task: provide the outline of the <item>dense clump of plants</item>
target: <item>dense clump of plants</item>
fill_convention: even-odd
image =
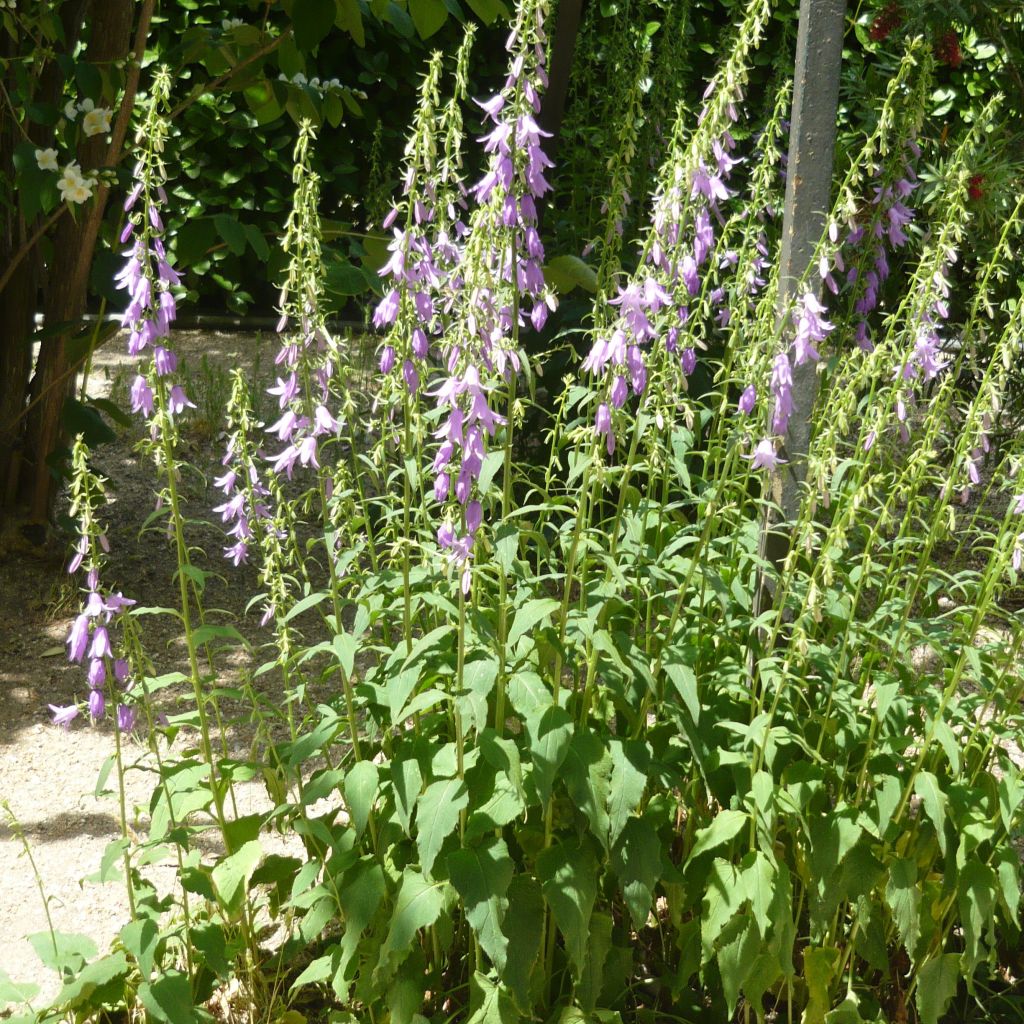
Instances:
[[[220,488],[228,559],[258,567],[265,661],[229,683],[224,664],[239,634],[207,616],[179,490],[178,425],[190,402],[168,340],[179,282],[163,240],[167,76],[158,77],[138,141],[137,182],[127,201],[124,326],[142,363],[132,393],[161,485],[157,519],[176,547],[187,673],[165,673],[145,645],[143,612],[104,578],[103,488],[78,445],[73,509],[83,526],[72,569],[85,571],[84,604],[67,643],[90,691],[82,706],[53,709],[60,723],[116,708],[115,778],[140,768],[156,775],[146,836],[123,829],[102,870],[127,884],[133,913],[113,952],[84,966],[69,953],[65,986],[46,1019],[140,1006],[155,1021],[205,1020],[216,989],[240,984],[252,1019],[292,1020],[311,990],[334,1021],[688,1020],[938,1021],[954,999],[983,999],[1019,932],[1020,724],[1022,630],[1006,601],[1024,557],[1017,447],[993,443],[1024,307],[992,300],[1018,253],[1023,199],[1003,219],[997,248],[962,295],[951,286],[970,218],[972,164],[996,116],[986,107],[920,203],[927,140],[919,134],[934,70],[929,45],[912,40],[834,189],[834,205],[806,276],[780,311],[778,258],[789,82],[781,82],[764,124],[747,124],[747,76],[770,13],[767,0],[751,3],[697,110],[673,110],[630,271],[621,238],[637,133],[623,125],[590,258],[596,289],[585,329],[554,338],[562,380],[535,346],[558,302],[539,227],[550,171],[538,115],[546,79],[548,4],[522,0],[510,29],[508,75],[496,96],[467,104],[469,37],[453,62],[430,60],[406,151],[402,194],[384,221],[392,235],[375,322],[380,356],[369,397],[327,321],[314,129],[299,134],[280,311],[275,423],[257,423],[245,376],[235,375]],[[812,415],[798,511],[781,523],[770,497],[796,461],[783,442],[792,417]],[[246,699],[260,739],[249,758],[227,750],[222,703]],[[464,117],[483,110],[483,175],[464,178]],[[239,817],[233,786],[262,778],[271,809]],[[793,371],[814,365],[820,393],[812,414],[794,406]],[[161,687],[185,685],[191,706],[162,720],[152,699]],[[146,876],[150,863],[175,861],[179,889],[159,894]],[[274,831],[301,839],[302,857],[267,851]],[[781,559],[764,557],[767,528],[786,537]],[[276,700],[259,697],[254,678],[274,679]],[[979,383],[967,397],[955,385],[967,367]],[[145,744],[124,740],[145,722]]]

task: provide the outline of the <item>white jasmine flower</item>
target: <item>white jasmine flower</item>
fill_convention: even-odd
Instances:
[[[57,154],[56,149],[50,148],[45,149],[35,149],[35,159],[40,170],[58,171]]]
[[[112,110],[108,108],[97,108],[87,112],[83,120],[83,129],[86,136],[91,136],[108,133],[111,129]]]

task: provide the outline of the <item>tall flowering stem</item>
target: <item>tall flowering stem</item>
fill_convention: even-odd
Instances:
[[[513,58],[502,91],[480,104],[492,128],[481,140],[489,157],[483,178],[469,191],[476,204],[471,214],[459,268],[450,276],[452,319],[441,345],[442,378],[433,390],[443,420],[435,436],[441,442],[433,460],[434,496],[443,509],[438,541],[450,564],[459,572],[463,593],[469,593],[476,536],[485,516],[477,486],[489,443],[500,427],[505,427],[506,450],[511,446],[515,377],[522,365],[518,334],[527,324],[540,331],[557,302],[542,273],[544,250],[537,227],[537,201],[550,190],[544,171],[551,165],[541,146],[545,133],[537,123],[541,94],[546,84],[546,0],[534,0],[520,5],[506,44]],[[505,415],[493,409],[492,396],[503,391],[509,396]],[[510,501],[510,465],[507,459],[502,504],[506,512]]]
[[[219,780],[207,706],[216,702],[204,691],[205,681],[199,660],[196,626],[202,622],[202,609],[194,583],[179,485],[178,440],[178,418],[186,407],[193,407],[177,377],[178,361],[167,339],[177,311],[172,288],[181,282],[169,261],[163,240],[164,226],[160,210],[168,200],[164,185],[167,177],[163,154],[168,133],[167,112],[171,85],[168,69],[160,68],[155,75],[150,100],[135,140],[140,155],[135,168],[135,184],[124,203],[128,218],[121,240],[134,242],[117,282],[129,293],[130,301],[122,321],[129,332],[128,353],[146,360],[132,387],[132,407],[150,422],[150,437],[147,446],[166,485],[157,504],[167,506],[170,533],[176,548],[181,620],[189,663],[189,675],[198,714],[202,752],[211,774],[210,786],[217,820],[223,833],[226,821],[224,803],[226,792],[234,799],[231,782]]]

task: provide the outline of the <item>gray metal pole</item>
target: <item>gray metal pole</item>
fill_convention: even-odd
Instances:
[[[783,315],[808,267],[824,230],[830,203],[846,0],[801,0],[795,66],[795,78],[780,263],[779,314]],[[805,478],[811,416],[818,389],[816,363],[809,361],[793,370],[793,409],[784,443],[784,457],[788,460],[772,480],[772,497],[782,507],[784,521],[793,519],[799,507],[801,483]],[[777,567],[785,557],[788,546],[785,535],[769,531],[764,552]]]

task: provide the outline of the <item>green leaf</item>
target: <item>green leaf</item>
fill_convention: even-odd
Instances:
[[[344,795],[350,818],[358,836],[363,833],[369,819],[377,792],[379,779],[378,767],[372,762],[364,760],[355,764],[344,779]]]
[[[190,981],[187,976],[179,971],[167,970],[154,982],[144,982],[139,986],[138,995],[141,1002],[152,1017],[164,1024],[187,1024],[200,1021],[192,1001]]]
[[[365,46],[365,36],[359,0],[338,0],[335,21],[336,27],[348,33],[359,47]]]
[[[544,896],[552,911],[555,921],[565,940],[566,948],[574,967],[577,978],[581,978],[586,962],[590,922],[597,891],[598,867],[591,846],[576,840],[553,845],[540,853],[537,859],[537,875],[541,883]]]
[[[804,973],[808,991],[808,1001],[801,1024],[823,1024],[825,1014],[831,1007],[830,988],[835,977],[839,957],[838,950],[832,947],[806,948],[803,955]]]
[[[459,821],[460,812],[468,805],[468,792],[464,781],[457,778],[447,778],[431,784],[420,796],[417,802],[417,830],[416,841],[423,870],[428,876],[445,839],[453,832]]]
[[[529,737],[532,761],[534,768],[532,776],[534,786],[541,801],[545,802],[549,799],[556,774],[566,758],[572,737],[574,723],[567,710],[555,704],[537,707],[527,718],[526,725]]]
[[[715,949],[715,944],[729,923],[740,910],[746,901],[746,894],[739,882],[739,873],[736,866],[720,858],[716,858],[712,864],[702,901],[701,934],[702,963],[710,962]]]
[[[639,805],[646,787],[649,764],[649,752],[645,744],[639,741],[611,738],[610,743],[612,770],[608,800],[608,824],[610,845],[616,843],[630,817]]]
[[[621,885],[624,898],[635,928],[639,930],[645,925],[651,908],[655,887],[661,875],[661,845],[654,827],[643,818],[632,818],[627,822],[612,853],[611,863]]]
[[[945,1012],[956,991],[960,974],[958,954],[948,953],[928,960],[921,965],[918,972],[918,981],[916,993],[916,1003],[922,1024],[936,1024]]]
[[[112,981],[125,977],[129,971],[128,960],[124,953],[117,952],[106,956],[87,965],[74,977],[67,980],[56,997],[55,1005],[69,1007],[89,1002],[97,991],[109,985]]]
[[[214,221],[219,237],[235,255],[240,256],[244,255],[247,243],[245,231],[240,221],[236,218],[227,214],[222,213],[214,216]]]
[[[444,24],[448,16],[448,12],[442,0],[409,0],[409,11],[417,32],[422,39],[427,39],[438,31]]]
[[[946,852],[946,841],[945,828],[947,809],[947,800],[946,795],[941,789],[937,778],[932,773],[925,771],[920,771],[915,779],[914,786],[915,792],[921,799],[925,812],[935,828],[938,844],[941,852],[944,856]]]
[[[541,888],[536,879],[528,875],[519,874],[512,879],[508,891],[508,908],[503,924],[503,931],[508,940],[506,965],[502,977],[523,1012],[528,1012],[532,1007],[530,978],[539,954],[544,920],[544,908]]]
[[[67,397],[64,401],[61,414],[62,423],[69,435],[82,435],[86,443],[90,448],[115,441],[117,436],[113,429],[109,426],[96,409],[72,397]]]
[[[160,937],[156,924],[150,918],[140,918],[124,926],[120,932],[120,939],[126,951],[135,958],[144,979],[149,979],[153,970],[154,956]]]
[[[744,827],[749,824],[749,816],[746,812],[735,810],[721,810],[709,826],[697,831],[694,845],[685,863],[690,864],[699,856],[730,841],[741,832]]]
[[[355,959],[362,934],[371,923],[385,896],[386,886],[382,868],[372,857],[367,857],[344,874],[344,883],[338,891],[344,925],[337,965],[332,985],[339,1000],[343,1003],[347,1001],[350,980],[348,967]]]
[[[15,1003],[25,1003],[36,997],[40,990],[38,985],[30,983],[16,983],[0,968],[0,1008]]]
[[[502,924],[508,904],[506,895],[513,873],[513,864],[504,840],[491,835],[478,846],[456,850],[447,858],[451,882],[463,900],[467,919],[484,951],[500,974],[505,969],[508,940],[502,930]]]
[[[85,962],[97,955],[97,947],[89,937],[82,935],[46,931],[32,934],[26,937],[43,965],[60,973],[75,973],[81,969]]]
[[[489,25],[499,18],[510,19],[510,13],[505,3],[500,0],[467,0],[469,6],[473,11],[485,24]]]
[[[741,878],[744,891],[750,902],[751,912],[762,937],[767,939],[771,923],[771,910],[775,895],[774,885],[776,874],[775,867],[762,851],[758,850],[749,853],[744,857],[741,866]]]
[[[716,957],[722,981],[722,988],[726,1001],[729,1018],[733,1016],[740,992],[753,967],[760,944],[760,936],[753,920],[749,917],[735,918],[722,936]]]
[[[509,632],[507,640],[507,648],[511,651],[521,637],[533,629],[542,621],[550,616],[560,605],[559,601],[552,598],[537,598],[527,601],[517,612],[512,627]]]
[[[901,859],[897,858],[891,862],[889,880],[886,887],[885,898],[897,927],[902,941],[912,961],[920,933],[920,920],[919,913],[921,893],[917,883],[917,869],[915,860],[911,858]]]
[[[410,825],[413,812],[422,787],[422,773],[418,762],[414,757],[398,762],[391,762],[392,791],[398,816],[406,835],[411,837]]]
[[[329,33],[334,24],[338,11],[334,0],[294,0],[292,15],[295,42],[300,51],[307,52],[315,48]]]
[[[600,998],[604,977],[604,966],[612,946],[613,919],[608,913],[594,913],[591,918],[589,929],[589,944],[585,968],[579,984],[576,988],[575,995],[584,1011],[589,1014],[593,1012]]]
[[[675,661],[667,661],[663,666],[665,672],[689,713],[694,725],[699,721],[700,707],[696,675],[691,666]]]
[[[405,867],[395,907],[387,937],[381,948],[375,975],[376,983],[382,984],[390,980],[397,968],[409,955],[418,931],[435,923],[443,909],[444,901],[443,883],[430,882],[418,871],[411,867]]]
[[[608,849],[609,821],[607,810],[612,768],[611,755],[598,736],[590,731],[576,732],[573,736],[561,771],[570,797],[575,805],[586,815],[593,833],[604,848]]]
[[[259,840],[249,840],[237,852],[226,857],[215,866],[212,872],[212,878],[219,902],[231,913],[237,912],[240,907],[250,879],[263,856],[263,849]]]
[[[472,1003],[479,1003],[476,1010],[469,1018],[466,1024],[516,1024],[521,1019],[508,995],[500,986],[495,984],[480,972],[476,972],[471,982]]]
[[[597,275],[594,269],[577,256],[567,254],[553,257],[543,268],[545,280],[560,293],[567,293],[578,287],[592,294],[596,293],[598,285]],[[470,5],[476,12],[476,5],[470,1]]]

